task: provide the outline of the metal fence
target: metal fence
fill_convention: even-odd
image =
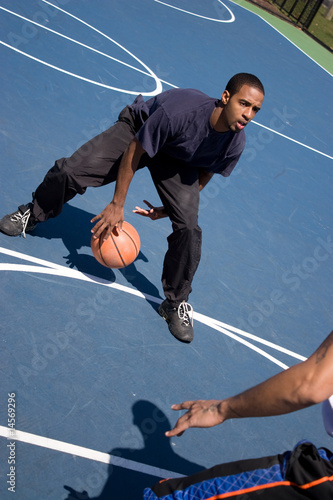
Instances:
[[[302,0],[273,0],[272,3],[278,6],[281,11],[288,15],[289,18],[296,24],[304,29],[308,29],[315,16],[319,9],[321,5],[323,0],[310,0],[306,1]]]
[[[289,21],[299,27],[323,46],[332,52],[333,52],[333,31],[332,27],[318,27],[318,19],[323,17],[328,8],[333,5],[333,0],[267,0],[279,9],[281,13],[288,17]],[[332,16],[330,19],[325,22],[333,25]],[[326,35],[324,38],[324,30]]]

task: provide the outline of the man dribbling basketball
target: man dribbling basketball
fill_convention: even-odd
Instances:
[[[44,221],[61,213],[64,204],[78,194],[83,194],[87,187],[96,187],[116,181],[114,197],[101,213],[92,219],[94,225],[92,232],[97,239],[104,230],[106,238],[116,225],[120,230],[124,219],[124,206],[129,186],[136,171],[146,165],[149,169],[155,186],[164,206],[156,208],[146,201],[149,211],[138,207],[134,212],[155,219],[168,216],[172,224],[172,232],[168,238],[168,248],[163,265],[162,282],[166,298],[159,308],[159,313],[168,323],[170,332],[179,340],[187,343],[193,341],[192,308],[187,302],[193,278],[200,260],[201,252],[201,230],[198,223],[199,193],[215,173],[229,176],[243,152],[245,141],[244,129],[260,109],[264,98],[264,87],[256,76],[246,73],[239,73],[230,79],[219,101],[193,89],[174,89],[164,92],[145,102],[140,94],[131,105],[123,109],[115,125],[91,140],[79,149],[69,158],[62,158],[56,161],[34,193],[32,203],[21,205],[17,211],[4,217],[0,222],[0,231],[12,237],[33,230],[37,223]]]

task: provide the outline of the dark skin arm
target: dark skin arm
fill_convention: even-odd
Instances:
[[[206,186],[213,176],[214,174],[207,171],[208,170],[202,169],[201,168],[199,175],[199,191],[200,191]]]
[[[171,437],[176,435],[181,436],[185,430],[191,427],[212,427],[232,418],[241,418],[279,415],[296,411],[326,400],[333,394],[333,332],[332,332],[321,345],[307,360],[292,367],[270,378],[264,382],[237,395],[223,400],[208,400],[188,401],[171,407],[175,410],[187,410],[186,414],[179,418],[174,428],[165,435]]]
[[[137,169],[141,158],[145,151],[138,140],[134,139],[130,144],[124,154],[120,165],[113,199],[100,214],[96,215],[91,221],[92,223],[96,222],[95,226],[91,230],[95,239],[98,238],[104,231],[104,239],[106,240],[111,233],[116,228],[121,231],[124,218],[124,206],[127,194],[130,184]]]
[[[138,206],[136,206],[133,212],[143,216],[148,217],[152,220],[156,220],[167,217],[168,215],[164,207],[165,206],[156,207],[146,200],[143,200],[146,205],[147,205],[149,209],[145,209]],[[212,177],[214,173],[208,173],[205,169],[201,169],[199,175],[199,192],[205,187]]]

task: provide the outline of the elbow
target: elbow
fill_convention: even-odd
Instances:
[[[320,378],[314,379],[310,377],[310,378],[303,381],[299,388],[297,397],[300,405],[305,408],[322,402],[330,397],[332,393],[332,387],[330,387],[322,380]]]

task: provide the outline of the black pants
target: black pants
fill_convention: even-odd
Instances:
[[[162,282],[165,295],[175,306],[183,300],[187,301],[193,278],[200,260],[201,252],[201,230],[198,224],[199,186],[199,169],[190,167],[165,155],[159,153],[152,159],[145,154],[140,162],[139,169],[145,166],[149,168],[154,184],[171,221],[173,231],[168,238],[168,250],[165,256],[162,277]],[[33,214],[37,221],[42,222],[61,213],[64,204],[78,194],[84,194],[87,188],[106,185],[116,180],[120,163],[124,152],[132,140],[137,130],[132,116],[127,106],[120,114],[116,124],[83,145],[69,158],[62,158],[56,161],[34,193],[33,200]]]

